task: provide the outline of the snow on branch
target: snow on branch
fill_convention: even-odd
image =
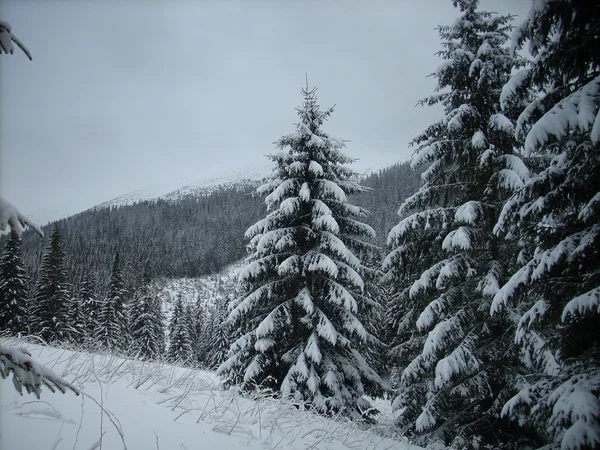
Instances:
[[[75,387],[55,374],[54,372],[33,360],[30,353],[26,349],[12,347],[8,348],[0,345],[0,376],[5,379],[12,373],[12,380],[16,390],[22,395],[24,387],[27,393],[32,393],[39,399],[41,395],[41,387],[45,386],[53,392],[59,391],[64,394],[69,390],[79,395],[80,391]]]
[[[440,315],[444,308],[445,298],[444,293],[440,297],[430,302],[427,306],[421,313],[418,318],[416,322],[416,326],[419,331],[424,331],[428,329]]]
[[[281,201],[284,197],[288,195],[295,190],[296,186],[296,181],[293,179],[289,179],[284,181],[270,194],[265,198],[265,203],[270,206]]]
[[[497,293],[494,297],[491,307],[491,314],[499,312],[515,295],[519,288],[530,285],[533,282],[541,280],[549,274],[553,268],[565,261],[572,263],[578,258],[583,256],[594,248],[594,237],[600,233],[600,225],[596,225],[580,232],[567,237],[551,248],[539,253],[525,265],[519,269]]]
[[[498,114],[494,114],[489,118],[488,122],[488,126],[493,130],[501,131],[510,133],[514,133],[514,125],[511,120],[504,115],[499,113]]]
[[[11,25],[7,22],[0,20],[0,54],[4,53],[7,54],[14,54],[14,48],[13,43],[17,45],[25,54],[29,60],[32,60],[32,56],[29,50],[25,46],[12,32]]]
[[[465,122],[469,118],[478,116],[477,110],[471,106],[466,104],[464,104],[453,110],[448,114],[444,117],[443,122],[447,122],[447,126],[449,131],[459,131],[462,129]]]
[[[483,217],[483,210],[481,202],[472,200],[465,203],[457,208],[455,213],[454,220],[457,223],[462,223],[470,225],[475,225],[480,218]]]
[[[563,322],[567,321],[570,316],[575,316],[593,313],[600,314],[600,287],[595,287],[595,288],[570,300],[564,308],[562,314],[561,318]]]
[[[463,335],[463,331],[458,319],[457,316],[452,316],[447,319],[440,322],[435,326],[433,330],[429,332],[424,344],[422,351],[422,355],[427,358],[434,357],[439,352],[441,352],[451,345],[452,338],[461,338]]]
[[[583,133],[591,133],[599,111],[600,99],[600,75],[580,89],[563,99],[555,105],[534,124],[526,137],[524,151],[529,155],[548,142],[552,136],[558,141],[575,130]]]
[[[346,195],[339,185],[329,180],[318,180],[321,186],[322,194],[327,197],[331,197],[335,200],[341,202],[346,202],[347,200]]]
[[[500,96],[500,105],[503,111],[509,106],[510,100],[514,97],[516,97],[520,89],[525,85],[529,78],[531,70],[529,69],[522,69],[513,74],[507,83],[503,87]]]
[[[445,238],[442,243],[442,250],[452,250],[456,249],[465,250],[471,250],[472,246],[472,228],[463,226],[462,226],[457,229],[450,232]]]
[[[464,373],[472,373],[478,370],[480,366],[478,361],[469,347],[473,339],[465,338],[462,343],[447,356],[440,360],[437,364],[435,370],[435,386],[438,388],[442,388],[456,375]]]
[[[585,223],[594,220],[600,213],[600,192],[597,192],[594,196],[580,211],[578,215],[578,219]]]
[[[0,196],[0,229],[4,231],[8,224],[20,237],[25,226],[30,227],[38,233],[42,237],[44,237],[44,233],[38,225],[23,214],[11,203]]]

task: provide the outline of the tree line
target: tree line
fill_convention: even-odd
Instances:
[[[222,361],[228,348],[230,331],[226,322],[227,300],[220,296],[215,305],[207,305],[199,299],[196,303],[184,303],[181,294],[176,301],[170,319],[166,320],[163,311],[163,301],[151,276],[150,265],[146,263],[139,286],[131,292],[125,287],[124,274],[125,268],[119,251],[114,255],[106,293],[99,292],[97,276],[90,270],[85,271],[75,284],[70,282],[60,229],[54,228],[42,258],[37,281],[30,292],[27,270],[22,260],[21,240],[17,232],[12,231],[0,259],[0,331],[14,335],[36,335],[49,344],[77,347],[95,351],[104,351],[152,361],[164,360],[195,367],[214,368]]]

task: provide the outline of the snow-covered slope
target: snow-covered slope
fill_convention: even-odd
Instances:
[[[215,306],[218,300],[225,301],[227,294],[233,292],[235,287],[237,272],[242,266],[241,262],[229,266],[219,273],[197,278],[163,278],[157,279],[153,282],[153,286],[156,290],[158,296],[162,299],[163,313],[166,321],[170,320],[171,312],[178,297],[181,295],[184,304],[194,304],[199,302],[206,311]]]
[[[224,176],[211,178],[186,185],[181,188],[162,196],[163,200],[175,201],[180,198],[186,197],[191,195],[196,196],[209,194],[216,190],[226,188],[250,188],[258,186],[258,184],[271,174],[272,166],[263,166],[239,172],[233,172]]]
[[[80,389],[83,394],[78,397],[71,393],[53,394],[44,388],[40,401],[31,395],[19,396],[10,380],[0,380],[0,449],[24,449],[82,450],[89,449],[188,449],[313,449],[418,450],[397,435],[388,409],[383,409],[377,425],[373,426],[315,415],[290,402],[275,399],[257,392],[252,399],[233,390],[223,391],[214,372],[183,368],[162,363],[148,363],[109,355],[67,350],[2,339],[1,345],[26,346],[34,358]],[[386,403],[381,402],[376,405],[386,408]]]
[[[237,188],[242,189],[255,187],[266,177],[271,173],[271,166],[260,166],[241,171],[232,172],[224,175],[202,179],[184,186],[176,185],[172,182],[152,185],[133,191],[101,204],[95,208],[102,208],[129,205],[143,201],[162,199],[169,201],[174,201],[189,196],[196,196],[207,195],[219,189],[230,188]]]

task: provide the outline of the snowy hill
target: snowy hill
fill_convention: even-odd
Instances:
[[[242,261],[228,266],[218,273],[194,278],[161,278],[154,280],[153,285],[162,301],[163,313],[167,324],[170,319],[173,307],[176,300],[181,294],[184,304],[194,304],[199,301],[204,310],[211,310],[219,300],[226,301],[227,294],[233,292],[236,282],[237,272],[242,266]]]
[[[208,195],[220,189],[236,188],[241,189],[255,187],[266,177],[271,173],[271,166],[260,166],[245,170],[233,172],[219,176],[199,180],[195,182],[182,186],[178,185],[174,186],[173,182],[168,183],[156,184],[144,187],[128,193],[103,203],[94,208],[100,208],[115,207],[129,205],[144,201],[156,200],[160,199],[173,202],[189,196],[199,196]]]
[[[45,388],[39,401],[32,395],[19,396],[10,380],[0,380],[0,449],[28,449],[79,450],[100,448],[137,450],[148,449],[247,449],[313,449],[418,450],[419,447],[410,446],[395,431],[387,402],[377,401],[376,405],[382,412],[377,425],[372,426],[340,419],[318,416],[288,401],[277,400],[264,393],[254,394],[252,399],[233,390],[223,391],[215,373],[160,363],[151,363],[122,358],[107,354],[99,354],[48,347],[17,341],[1,339],[2,345],[25,346],[36,360],[79,388],[83,394],[78,397],[71,393],[53,394]]]
[[[62,233],[72,283],[76,284],[82,268],[87,268],[95,273],[100,284],[107,285],[115,250],[119,248],[128,272],[127,277],[128,289],[135,290],[145,262],[149,262],[153,277],[183,278],[215,273],[246,256],[246,241],[244,234],[248,227],[265,217],[266,208],[261,197],[247,195],[254,189],[247,184],[258,184],[261,177],[269,172],[266,166],[263,170],[250,171],[193,183],[167,193],[149,189],[115,199],[112,204],[120,208],[97,207],[59,221],[55,224]],[[379,245],[385,245],[385,239],[391,227],[397,224],[397,209],[401,201],[417,191],[421,172],[411,170],[409,164],[400,164],[383,169],[364,178],[362,183],[371,190],[353,196],[352,203],[372,211],[365,221],[375,229]],[[31,232],[25,232],[23,239],[24,262],[36,274],[47,242]],[[155,195],[156,201],[141,202]],[[43,231],[50,233],[52,227],[46,226]]]

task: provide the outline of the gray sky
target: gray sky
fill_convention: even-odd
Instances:
[[[407,159],[412,151],[407,147],[411,139],[440,115],[441,109],[415,107],[417,100],[432,93],[435,80],[425,77],[441,63],[434,54],[441,48],[436,26],[451,23],[458,15],[450,0],[342,1],[173,1],[0,1],[0,15],[34,54],[30,62],[22,52],[0,56],[0,193],[26,213],[43,216],[78,212],[133,190],[156,183],[180,185],[235,170],[264,165],[277,137],[294,130],[295,108],[301,101],[300,90],[308,73],[310,85],[318,85],[321,106],[338,105],[325,131],[350,141],[346,152],[360,160],[354,167],[360,171]],[[482,9],[517,14],[517,24],[530,6],[526,0],[482,0]]]

